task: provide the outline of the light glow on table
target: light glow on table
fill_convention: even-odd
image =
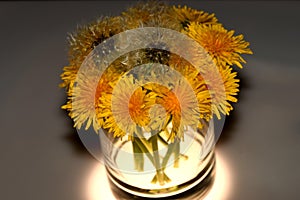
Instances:
[[[212,187],[203,200],[222,200],[229,199],[230,191],[231,191],[232,179],[230,172],[230,168],[229,168],[228,164],[220,152],[216,152],[216,173],[214,182]],[[88,200],[118,200],[113,194],[110,187],[108,179],[106,174],[106,170],[103,164],[100,163],[95,166],[87,180],[86,187],[86,195]]]
[[[218,152],[216,152],[216,173],[214,182],[212,187],[203,200],[224,200],[229,199],[230,195],[232,182],[232,178],[230,173],[230,169],[227,162],[226,161],[222,155]]]

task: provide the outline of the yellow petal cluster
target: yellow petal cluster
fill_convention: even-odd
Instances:
[[[249,43],[245,41],[243,35],[234,36],[234,30],[229,31],[224,28],[221,24],[210,24],[208,25],[204,24],[200,24],[196,22],[192,22],[183,32],[196,41],[202,45],[212,57],[217,65],[223,67],[227,65],[235,65],[242,68],[242,63],[247,63],[241,56],[241,54],[252,54],[252,51],[248,47]]]
[[[204,121],[209,121],[215,116],[220,119],[224,115],[228,115],[233,108],[232,103],[237,102],[238,86],[239,80],[233,66],[237,66],[241,68],[246,61],[242,58],[242,54],[253,54],[249,47],[249,43],[245,41],[243,35],[235,35],[233,30],[226,30],[213,14],[183,6],[171,6],[159,2],[152,1],[148,2],[141,2],[125,11],[120,16],[108,17],[103,17],[87,25],[79,27],[76,32],[69,35],[69,64],[63,68],[60,87],[64,87],[68,96],[66,104],[61,107],[67,110],[74,121],[74,126],[79,129],[83,127],[87,130],[91,125],[97,133],[101,127],[117,137],[122,137],[126,135],[131,139],[135,133],[142,129],[149,131],[165,131],[169,134],[169,138],[172,142],[176,136],[183,139],[184,131],[187,126],[194,128],[201,127]],[[87,56],[96,46],[114,35],[127,30],[146,26],[153,27],[161,27],[175,30],[185,34],[200,44],[210,56],[213,64],[218,68],[212,74],[205,67],[210,68],[204,61],[200,67],[205,66],[199,73],[196,68],[179,56],[159,50],[137,50],[124,55],[113,62],[99,78],[97,73],[88,78],[78,74],[81,65]],[[134,74],[130,72],[134,67],[150,62],[157,62],[168,66],[181,74],[181,78],[160,74],[157,70],[150,71],[151,79],[158,80],[163,78],[165,85],[154,83],[147,83],[139,82],[139,78],[146,78],[146,73]],[[97,81],[96,89],[91,87]],[[172,129],[167,128],[171,123]],[[190,54],[195,53],[191,49]]]
[[[200,24],[213,24],[217,23],[218,20],[217,19],[213,13],[211,14],[203,11],[190,8],[191,7],[183,6],[183,7],[179,5],[180,6],[173,6],[173,8],[176,13],[176,17],[180,22],[183,28],[187,27],[190,23],[194,22]]]

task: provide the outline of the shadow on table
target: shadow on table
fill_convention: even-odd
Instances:
[[[76,128],[73,127],[73,123],[72,119],[69,118],[66,112],[62,110],[62,114],[66,116],[67,119],[68,117],[68,124],[66,124],[67,130],[67,131],[63,136],[63,140],[68,143],[68,144],[77,155],[92,158],[99,157],[101,152],[100,151],[100,146],[98,136],[96,133],[89,130],[85,132],[78,132]],[[86,147],[89,146],[88,148]]]
[[[238,103],[243,101],[246,97],[246,94],[247,90],[251,89],[251,82],[247,76],[243,72],[243,70],[236,70],[238,73],[238,77],[236,78],[240,79],[239,88],[240,91],[239,92],[237,96],[238,100],[238,102],[237,104],[233,104],[234,110],[230,112],[230,115],[226,117],[223,129],[222,128],[222,133],[218,141],[218,145],[226,144],[233,136],[234,138],[234,134],[237,133],[235,130],[237,126],[240,122],[240,111],[237,111],[237,105]]]

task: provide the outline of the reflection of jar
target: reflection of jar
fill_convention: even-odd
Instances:
[[[196,132],[188,128],[185,132],[185,136],[183,141],[166,142],[162,133],[140,139],[136,137],[133,141],[129,141],[124,138],[114,138],[112,134],[108,133],[102,129],[99,134],[105,165],[110,179],[116,186],[125,191],[132,194],[143,197],[165,197],[178,194],[197,186],[197,188],[203,192],[208,188],[208,182],[212,180],[214,166],[215,162],[214,147],[214,134],[213,119],[208,126]],[[152,147],[156,146],[153,142],[157,143],[157,151],[153,151],[145,154],[145,149],[141,151],[133,150],[136,148],[144,148],[148,145]],[[150,135],[144,132],[143,135]]]

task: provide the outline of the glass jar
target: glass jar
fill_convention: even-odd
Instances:
[[[215,64],[202,46],[184,34],[169,29],[154,27],[145,27],[127,31],[113,36],[97,46],[85,59],[77,73],[75,82],[73,86],[72,107],[74,112],[85,111],[83,116],[88,116],[88,126],[93,123],[94,129],[98,130],[98,124],[102,127],[99,131],[99,137],[104,161],[110,179],[117,187],[131,194],[143,197],[166,197],[181,193],[211,178],[215,163],[214,146],[219,136],[220,131],[215,131],[216,124],[214,119],[202,122],[203,127],[195,129],[195,123],[211,114],[212,108],[207,112],[200,108],[199,104],[206,106],[211,106],[218,100],[212,91],[217,91],[225,97],[223,81]],[[176,115],[165,109],[169,116],[168,120],[162,120],[163,127],[149,128],[140,116],[135,116],[131,116],[129,104],[133,95],[138,93],[140,98],[147,99],[146,95],[150,96],[146,102],[137,109],[143,108],[153,100],[151,93],[156,93],[157,99],[161,100],[168,91],[172,102],[168,104],[171,109],[175,102],[180,106]],[[181,117],[185,119],[180,132],[172,132],[173,119],[177,119],[177,125],[181,127]],[[158,118],[164,115],[154,108],[152,113],[150,108],[142,112],[148,112],[156,120],[156,110],[159,114]],[[114,132],[114,128],[122,130],[124,135]],[[122,120],[129,117],[133,123],[129,125],[127,120]],[[80,121],[81,117],[75,113],[76,119]],[[185,112],[184,105],[192,112]],[[189,104],[183,104],[186,96]],[[187,69],[186,65],[180,62],[187,63],[191,66]],[[158,87],[163,92],[155,92]],[[159,104],[155,99],[154,105]],[[155,134],[154,130],[160,131]],[[133,121],[138,117],[138,121]],[[153,59],[153,57],[162,59]],[[86,145],[88,149],[90,145]]]
[[[215,139],[213,119],[204,128],[193,131],[190,127],[186,128],[185,133],[184,140],[175,140],[172,142],[166,140],[163,132],[152,135],[146,132],[142,132],[144,138],[135,138],[131,140],[119,137],[113,137],[113,134],[109,133],[105,130],[100,131],[99,136],[104,160],[108,176],[115,185],[126,192],[141,197],[153,197],[158,198],[172,196],[186,191],[197,185],[203,185],[202,192],[206,191],[207,184],[203,184],[209,179],[212,179],[215,162],[214,147]],[[148,145],[151,151],[145,150]]]

